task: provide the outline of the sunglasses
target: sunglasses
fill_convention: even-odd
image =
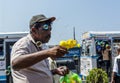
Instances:
[[[51,27],[52,23],[48,21],[44,22],[36,22],[35,24],[35,28],[39,28],[42,27],[42,30],[46,31],[50,30],[51,32]]]
[[[42,26],[42,30],[46,31],[50,30],[51,32],[52,27],[51,29],[51,25],[45,24]]]

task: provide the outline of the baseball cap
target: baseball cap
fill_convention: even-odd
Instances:
[[[32,25],[37,22],[42,22],[50,20],[52,22],[57,18],[53,17],[47,18],[45,15],[41,14],[40,15],[36,15],[32,17],[30,21],[30,25]]]

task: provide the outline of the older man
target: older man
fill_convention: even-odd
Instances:
[[[33,16],[31,20],[30,21],[30,34],[29,34],[26,36],[17,41],[14,45],[11,54],[11,60],[12,72],[13,82],[16,83],[53,83],[53,76],[51,76],[55,74],[64,75],[68,73],[68,69],[65,67],[60,67],[53,70],[50,70],[49,67],[48,59],[46,58],[51,57],[55,58],[59,57],[64,56],[65,53],[67,53],[67,49],[63,47],[59,46],[56,46],[52,48],[48,49],[45,48],[45,42],[46,44],[49,40],[51,36],[52,24],[52,23],[55,19],[55,17],[52,17],[48,18],[41,14],[39,15]]]

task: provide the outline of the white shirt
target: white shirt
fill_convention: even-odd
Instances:
[[[53,83],[52,73],[51,72],[49,68],[49,63],[47,59],[46,59],[44,60],[43,60],[27,68],[21,69],[18,71],[17,71],[13,69],[12,70],[13,83]],[[12,49],[11,56],[11,62],[15,59],[20,56],[25,56],[27,54],[33,53],[38,51],[38,50],[35,45],[34,42],[34,41],[30,34],[28,35],[25,37],[24,37],[16,42],[13,47]],[[43,44],[42,48],[45,49]]]
[[[113,73],[114,72],[118,73],[118,68],[117,59],[119,58],[120,60],[120,55],[116,56],[118,57],[115,57],[113,69]]]

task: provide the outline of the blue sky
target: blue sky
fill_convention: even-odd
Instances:
[[[52,36],[51,40],[50,40],[49,44],[58,44],[60,40],[65,40],[73,38],[73,27],[75,27],[76,31],[76,38],[80,43],[82,33],[86,32],[87,31],[119,31],[120,29],[120,0],[0,0],[0,32],[8,32],[29,31],[29,21],[33,15],[41,14],[45,14],[48,17],[54,16],[56,17],[56,21],[53,23]]]

